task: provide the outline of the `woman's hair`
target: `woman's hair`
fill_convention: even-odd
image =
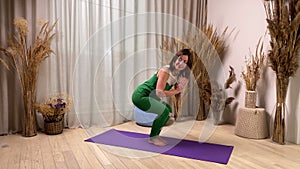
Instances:
[[[174,64],[174,63],[178,58],[179,56],[186,55],[188,56],[188,60],[186,64],[187,64],[186,68],[180,71],[180,72],[179,76],[183,76],[184,77],[189,78],[191,67],[192,69],[192,54],[190,50],[188,49],[181,49],[181,50],[177,52],[170,62],[170,67],[170,71],[173,71],[175,69]]]

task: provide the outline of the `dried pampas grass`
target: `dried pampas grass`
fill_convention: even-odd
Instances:
[[[262,38],[260,38],[256,46],[256,48],[255,55],[250,52],[250,59],[246,58],[246,70],[242,71],[242,78],[244,79],[246,86],[246,90],[251,91],[255,91],[256,89],[257,83],[260,78],[261,73],[263,65],[264,65],[265,59],[266,58],[264,53],[263,50],[263,43]]]
[[[40,63],[50,56],[51,53],[55,53],[51,50],[50,44],[54,37],[55,33],[51,34],[55,26],[57,21],[49,27],[49,22],[44,23],[39,32],[33,45],[27,48],[27,43],[26,39],[28,32],[27,20],[23,18],[18,18],[14,20],[14,24],[17,30],[17,35],[15,35],[13,39],[9,39],[8,43],[9,47],[7,48],[0,48],[0,51],[4,53],[8,58],[12,59],[13,62],[13,66],[18,73],[18,77],[22,85],[23,91],[29,91],[26,89],[31,89],[33,94],[34,92],[35,94],[37,76]]]
[[[271,49],[269,50],[268,57],[269,66],[273,69],[278,77],[279,78],[289,77],[295,75],[296,71],[299,67],[298,63],[300,44],[300,28],[299,30],[300,22],[300,0],[270,0],[265,2],[265,8],[267,16],[268,28],[271,40],[270,43]]]

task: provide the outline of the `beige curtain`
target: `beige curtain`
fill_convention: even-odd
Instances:
[[[12,22],[14,18],[21,16],[27,19],[32,26],[29,31],[32,36],[36,33],[35,25],[39,18],[53,22],[58,18],[58,24],[56,28],[57,36],[52,46],[56,54],[47,59],[41,66],[38,84],[37,101],[41,101],[53,94],[63,92],[73,96],[74,102],[72,110],[66,114],[65,125],[69,127],[88,126],[108,126],[118,124],[128,120],[132,120],[132,112],[131,93],[138,84],[151,76],[165,61],[160,48],[163,36],[180,36],[192,26],[199,27],[204,23],[204,10],[206,6],[206,0],[163,0],[159,1],[139,0],[33,0],[8,0],[0,2],[1,20],[1,38],[0,45],[5,47],[8,37],[8,33],[13,31]],[[23,107],[21,97],[20,85],[13,70],[8,71],[0,64],[0,134],[6,134],[12,132],[17,132],[21,130],[22,111]],[[42,128],[43,120],[38,113],[38,125]],[[187,113],[186,116],[195,115]]]
[[[13,68],[9,70],[5,69],[0,63],[0,127],[0,135],[10,133],[15,133],[21,130],[22,124],[23,112],[23,103],[22,98],[21,87],[17,77],[17,75]],[[14,28],[12,22],[14,18],[21,17],[21,16],[29,20],[28,24],[31,32],[35,33],[35,27],[31,24],[35,23],[36,13],[36,4],[34,0],[29,0],[25,1],[21,0],[14,1],[8,0],[2,0],[0,3],[0,47],[6,47],[9,36],[13,34]],[[32,36],[28,36],[27,42],[33,41]],[[7,63],[12,63],[11,60],[6,60]],[[2,57],[2,55],[1,58],[6,59]]]

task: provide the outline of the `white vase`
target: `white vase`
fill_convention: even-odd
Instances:
[[[245,95],[245,107],[248,108],[255,108],[256,106],[256,99],[257,95],[256,91],[250,91],[246,90]]]

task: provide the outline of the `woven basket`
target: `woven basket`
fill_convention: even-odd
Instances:
[[[240,108],[238,113],[237,115],[237,119],[236,123],[235,132],[236,135],[248,138],[257,139],[262,139],[268,137],[268,129],[266,117],[266,113],[264,108],[254,108],[256,109],[248,108]]]
[[[53,135],[60,134],[63,132],[64,124],[63,125],[63,120],[56,122],[48,122],[44,121],[44,132],[49,135]]]

